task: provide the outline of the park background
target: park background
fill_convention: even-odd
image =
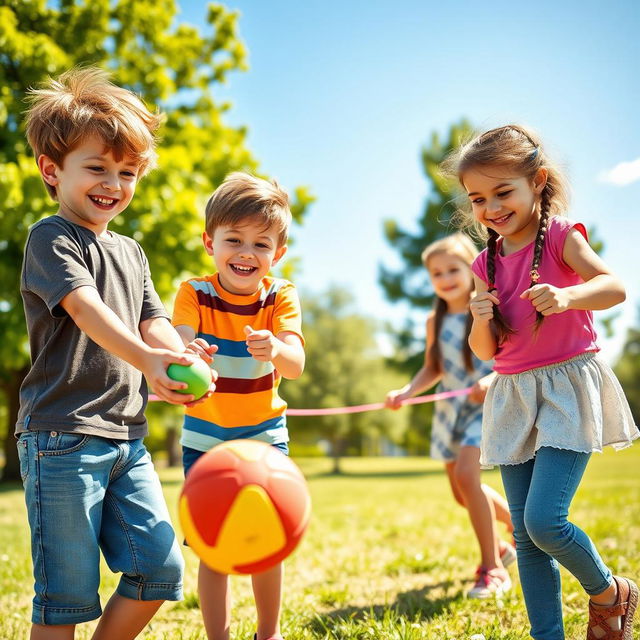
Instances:
[[[0,414],[5,454],[0,516],[9,540],[27,539],[15,480],[18,474],[12,434],[19,385],[28,365],[26,335],[17,283],[27,227],[56,208],[47,198],[23,137],[24,90],[76,64],[95,63],[113,71],[115,80],[135,90],[167,113],[158,169],[142,182],[131,206],[112,228],[137,238],[148,253],[155,283],[170,309],[177,281],[211,267],[199,244],[204,201],[229,170],[247,169],[278,180],[294,197],[293,242],[283,271],[302,291],[308,364],[302,380],[283,384],[283,394],[292,407],[342,406],[382,400],[387,389],[402,385],[419,365],[431,290],[416,258],[426,242],[447,233],[456,195],[437,175],[437,161],[467,132],[511,122],[527,123],[540,133],[550,153],[566,168],[574,192],[570,216],[586,223],[603,258],[623,278],[629,297],[623,306],[598,315],[604,355],[620,375],[637,418],[640,414],[639,250],[640,132],[637,121],[640,8],[633,2],[537,2],[284,2],[238,1],[220,5],[186,1],[105,0],[57,2],[0,0],[0,333]],[[417,582],[444,571],[433,592],[417,587],[376,609],[365,589],[357,598],[337,575],[323,578],[328,590],[311,608],[331,610],[306,636],[290,631],[289,638],[425,637],[438,618],[451,630],[452,607],[483,621],[483,614],[457,602],[461,576],[473,555],[463,517],[453,508],[439,467],[426,460],[431,405],[416,408],[332,418],[291,419],[292,450],[310,476],[319,529],[311,530],[315,572],[332,540],[350,535],[345,518],[366,531],[363,539],[406,548],[369,569],[382,580],[400,574]],[[634,450],[622,453],[614,472],[608,453],[595,463],[602,475],[592,476],[584,513],[617,551],[618,566],[640,569],[637,531],[616,543],[620,509],[632,516],[638,490],[630,482]],[[147,442],[162,467],[171,500],[180,483],[174,467],[180,416],[174,409],[154,404],[149,410],[152,433]],[[26,611],[29,589],[27,551],[22,543],[20,553],[0,555],[0,578],[24,581],[23,593],[7,590],[10,610]],[[416,500],[414,521],[367,506],[367,498],[385,495],[400,510],[399,498],[425,492],[433,498]],[[507,607],[521,626],[517,632],[494,611],[488,638],[524,638],[522,602]],[[437,524],[431,539],[449,540],[453,561],[419,549],[424,528]],[[332,485],[325,474],[339,470],[356,484]],[[419,455],[391,461],[364,457],[386,452]],[[305,617],[292,603],[287,619],[292,628]],[[576,629],[584,622],[579,606],[574,613]],[[354,628],[335,629],[352,615]],[[318,457],[327,451],[335,456],[335,464]],[[373,520],[387,522],[387,528],[374,528]]]

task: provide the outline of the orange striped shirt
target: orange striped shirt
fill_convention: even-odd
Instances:
[[[287,404],[277,395],[281,377],[270,362],[263,362],[253,359],[246,348],[245,325],[251,325],[254,330],[267,329],[275,335],[285,331],[293,332],[302,338],[300,305],[295,287],[291,282],[268,276],[264,278],[257,292],[248,296],[228,293],[220,284],[218,274],[191,279],[182,283],[176,297],[172,322],[174,326],[185,325],[192,328],[197,336],[219,347],[212,365],[218,373],[216,390],[209,399],[192,407],[187,407],[181,443],[185,446],[204,452],[222,441],[239,438],[252,438],[275,444],[289,441],[285,413]]]

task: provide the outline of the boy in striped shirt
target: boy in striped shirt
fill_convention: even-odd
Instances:
[[[202,236],[205,250],[214,260],[216,273],[182,282],[176,298],[173,323],[185,344],[205,357],[214,353],[218,377],[215,393],[202,403],[187,407],[181,441],[185,473],[202,454],[221,442],[241,438],[257,439],[271,444],[287,454],[289,440],[285,417],[286,403],[277,395],[281,377],[296,379],[305,368],[300,306],[295,286],[288,281],[268,276],[269,271],[285,254],[291,216],[287,194],[277,184],[243,173],[231,173],[211,197],[206,206],[206,229]],[[205,627],[209,640],[229,640],[230,600],[228,576],[217,573],[200,562],[198,588]],[[281,640],[279,623],[283,573],[281,564],[265,572],[251,576],[258,617],[258,628],[254,640]]]

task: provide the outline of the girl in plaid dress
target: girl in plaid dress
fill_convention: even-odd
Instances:
[[[469,597],[482,598],[497,596],[510,589],[511,582],[505,567],[515,560],[515,551],[512,545],[500,540],[497,533],[496,520],[503,522],[510,533],[513,529],[506,501],[500,494],[480,481],[480,442],[483,400],[493,375],[491,363],[482,362],[474,356],[467,343],[472,320],[468,307],[474,288],[471,265],[478,253],[468,236],[458,233],[427,246],[422,255],[422,261],[428,271],[436,297],[435,309],[427,317],[425,363],[404,388],[388,392],[386,406],[397,410],[405,400],[423,392],[439,382],[438,392],[473,387],[470,395],[436,401],[431,438],[431,457],[444,462],[454,498],[467,509],[480,550],[481,562],[476,572],[475,584],[468,593]]]

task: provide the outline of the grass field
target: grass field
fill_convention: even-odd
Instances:
[[[312,524],[300,547],[287,562],[283,633],[287,640],[335,639],[340,640],[440,640],[466,638],[482,633],[487,640],[516,640],[529,638],[527,620],[519,585],[501,601],[482,602],[465,599],[479,557],[465,512],[453,502],[440,465],[426,459],[411,458],[345,459],[343,476],[327,476],[331,461],[320,459],[298,460],[310,483],[314,508]],[[640,577],[640,445],[622,452],[594,455],[573,506],[571,518],[593,537],[605,561],[617,573]],[[28,530],[21,486],[0,487],[0,638],[13,640],[27,637],[32,582]],[[165,604],[141,637],[147,640],[205,640],[196,596],[196,557],[186,549],[185,601]],[[586,597],[573,577],[563,571],[566,640],[582,640],[586,634]],[[252,639],[255,616],[247,577],[234,577],[233,640]],[[177,497],[182,481],[180,469],[164,469],[160,472],[175,523]],[[118,579],[105,568],[101,591],[104,603]],[[78,626],[77,638],[89,639],[95,623]],[[500,489],[498,471],[485,472],[485,482]]]

